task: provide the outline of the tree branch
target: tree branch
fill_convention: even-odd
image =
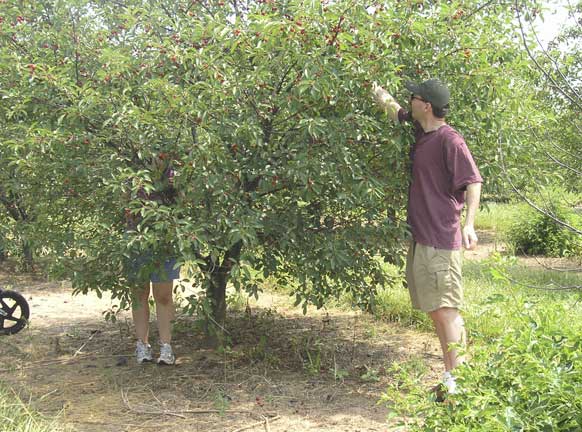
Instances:
[[[526,51],[528,55],[533,62],[536,67],[555,87],[561,94],[580,109],[582,110],[582,104],[566,92],[555,80],[538,62],[529,48],[527,42],[519,8],[518,0],[515,0],[515,7],[520,28],[521,37]]]
[[[553,155],[546,151],[546,155],[553,161],[560,166],[561,166],[566,169],[571,171],[578,175],[582,176],[582,171],[580,171],[560,161],[553,156]]]

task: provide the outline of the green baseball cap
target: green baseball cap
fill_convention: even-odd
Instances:
[[[444,108],[449,103],[450,93],[446,85],[437,79],[429,79],[419,84],[411,82],[405,84],[406,88],[415,95],[422,97],[426,101],[431,103],[435,108]]]

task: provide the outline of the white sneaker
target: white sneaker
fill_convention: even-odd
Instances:
[[[146,344],[139,339],[136,346],[136,359],[138,364],[142,364],[146,362],[152,362],[153,360],[152,349],[150,344]]]
[[[175,363],[175,356],[172,349],[171,345],[167,343],[160,343],[160,355],[158,359],[157,358],[157,363],[160,365],[174,365]]]

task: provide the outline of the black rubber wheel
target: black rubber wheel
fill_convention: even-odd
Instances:
[[[5,335],[14,334],[20,331],[27,325],[29,317],[29,306],[25,298],[19,293],[12,291],[0,291],[0,335]]]

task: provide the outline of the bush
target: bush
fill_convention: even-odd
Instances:
[[[517,219],[508,232],[508,241],[517,254],[542,255],[554,257],[570,257],[582,255],[582,237],[558,224],[551,218],[529,207]],[[580,226],[579,218],[575,213],[555,204],[551,210],[556,218],[575,226]]]
[[[418,387],[419,379],[408,383],[408,392],[399,400],[393,399],[396,392],[389,390],[383,399],[392,403],[395,411],[400,415],[414,415],[417,419],[411,430],[436,431],[582,431],[582,336],[576,326],[565,326],[569,314],[565,308],[548,307],[536,308],[529,304],[523,304],[521,312],[516,317],[513,328],[508,328],[499,338],[475,340],[470,362],[456,369],[460,393],[450,397],[450,404],[437,404],[427,399],[426,390]],[[405,412],[413,408],[415,412]]]

